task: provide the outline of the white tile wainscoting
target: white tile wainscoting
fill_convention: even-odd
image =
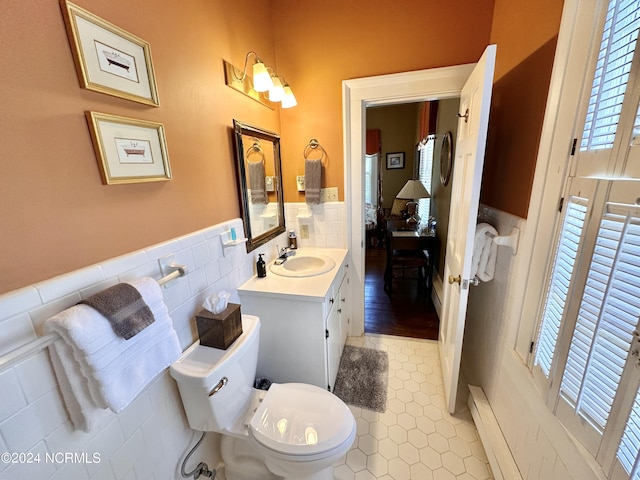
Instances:
[[[185,454],[199,437],[188,427],[176,385],[167,372],[159,377],[122,413],[110,415],[97,431],[89,433],[73,430],[63,404],[47,351],[43,350],[0,374],[0,453],[13,452],[15,463],[0,460],[0,479],[154,479],[163,480],[180,478],[180,464]],[[231,301],[238,301],[235,289],[254,274],[257,252],[267,252],[266,260],[273,259],[277,243],[286,244],[283,235],[247,255],[244,244],[223,248],[220,234],[232,226],[239,232],[243,231],[241,219],[234,219],[220,224],[5,294],[0,297],[0,355],[37,338],[42,332],[42,325],[47,318],[116,283],[143,276],[161,277],[158,259],[169,254],[175,255],[175,261],[188,266],[188,275],[173,281],[162,290],[183,350],[197,338],[194,317],[206,296],[215,291],[226,290],[232,293]],[[344,246],[345,228],[343,202],[332,202],[312,207],[312,217],[303,220],[309,225],[310,238],[301,242],[301,246]],[[216,435],[210,435],[192,458],[191,470],[201,459],[214,468],[217,463]],[[297,210],[305,204],[286,204],[287,226],[298,230]]]

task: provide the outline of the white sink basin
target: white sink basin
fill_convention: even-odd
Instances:
[[[321,275],[328,272],[333,269],[335,263],[331,258],[320,255],[304,255],[300,256],[294,256],[288,257],[286,261],[280,265],[272,264],[270,270],[275,274],[288,277],[305,277]]]

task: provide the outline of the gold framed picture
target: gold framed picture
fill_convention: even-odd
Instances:
[[[171,180],[171,173],[163,124],[95,112],[85,112],[103,182],[107,185]]]
[[[61,7],[81,87],[91,90],[154,106],[160,106],[149,44],[143,40],[82,8],[66,0],[60,0]]]

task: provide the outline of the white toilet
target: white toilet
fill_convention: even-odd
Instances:
[[[333,480],[332,465],[347,453],[355,439],[356,423],[351,411],[338,397],[319,387],[298,383],[272,384],[268,391],[253,389],[258,357],[260,322],[258,316],[242,315],[243,334],[225,351],[193,343],[170,368],[171,375],[176,379],[190,426],[195,430],[222,433],[221,448],[227,480],[262,480],[268,476],[288,480]]]

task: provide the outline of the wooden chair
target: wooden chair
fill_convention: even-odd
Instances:
[[[431,289],[432,255],[434,244],[438,240],[431,237],[422,237],[414,234],[413,236],[398,236],[394,235],[394,231],[390,230],[387,236],[387,263],[385,271],[385,290],[388,294],[392,294],[392,288],[394,273],[401,269],[403,278],[408,269],[412,270],[417,269],[417,279],[419,290],[426,288]]]

